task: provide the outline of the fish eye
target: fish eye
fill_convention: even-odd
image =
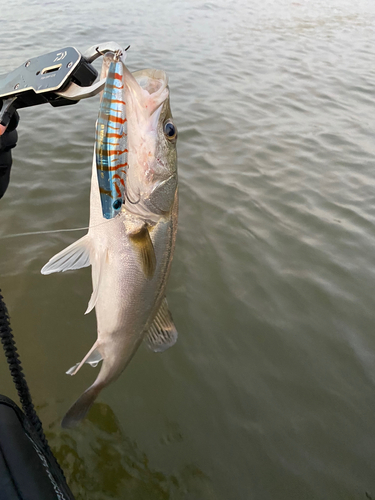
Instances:
[[[121,207],[122,203],[123,202],[119,199],[118,199],[114,201],[113,203],[113,207],[116,211],[117,210]]]
[[[171,121],[166,121],[168,122],[165,122],[163,130],[165,135],[168,140],[173,140],[177,135],[177,130],[175,126]]]

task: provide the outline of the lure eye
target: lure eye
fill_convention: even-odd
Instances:
[[[177,135],[177,130],[175,126],[171,121],[167,121],[164,125],[164,133],[167,139],[169,140],[173,140]]]
[[[118,199],[114,201],[113,206],[114,209],[117,210],[121,207],[122,203],[123,202],[119,199]]]

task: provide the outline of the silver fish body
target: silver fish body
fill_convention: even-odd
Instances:
[[[85,362],[94,365],[103,360],[99,374],[95,381],[72,406],[62,421],[63,427],[72,427],[82,419],[101,390],[120,375],[131,359],[145,336],[150,347],[155,351],[162,351],[174,344],[177,338],[177,333],[165,299],[165,289],[171,265],[176,236],[178,208],[176,137],[169,104],[169,93],[165,72],[148,69],[137,73],[134,78],[125,67],[124,74],[125,99],[127,103],[128,137],[128,170],[125,202],[119,214],[108,220],[103,217],[97,174],[95,155],[93,159],[90,202],[90,228],[87,235],[51,259],[42,270],[43,274],[80,268],[91,264],[93,289],[87,312],[95,307],[97,322],[97,341],[81,362],[66,373],[74,375]]]

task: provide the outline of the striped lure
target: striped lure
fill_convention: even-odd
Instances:
[[[99,114],[96,126],[96,164],[103,216],[107,219],[113,218],[120,210],[124,200],[127,165],[127,134],[123,79],[123,64],[120,53],[116,53],[111,61],[100,105]]]

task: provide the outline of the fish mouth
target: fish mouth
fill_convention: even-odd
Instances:
[[[152,124],[156,125],[159,117],[162,105],[169,96],[168,83],[168,79],[166,74],[163,70],[155,69],[145,69],[130,73],[125,66],[124,70],[123,81],[128,91],[127,93],[132,103],[127,102],[127,104],[132,104],[137,111],[138,116],[148,120],[152,117]]]
[[[161,93],[168,85],[168,78],[165,71],[157,69],[144,69],[131,73],[141,88],[151,94]]]

